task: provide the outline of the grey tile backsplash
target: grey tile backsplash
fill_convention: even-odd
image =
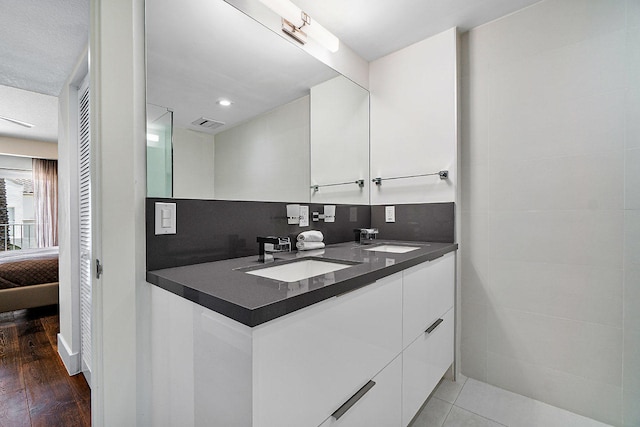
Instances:
[[[282,202],[231,201],[211,200],[146,198],[146,254],[148,271],[179,266],[254,255],[258,254],[257,236],[290,236],[294,245],[297,233],[313,229],[322,231],[327,244],[339,243],[354,240],[353,228],[376,227],[380,229],[379,239],[445,242],[453,242],[454,203],[396,205],[396,223],[384,223],[384,206],[352,205],[336,205],[336,218],[334,223],[316,222],[310,220],[310,227],[287,224],[286,203]],[[177,234],[156,236],[154,230],[154,202],[172,202],[177,204]],[[323,204],[309,204],[310,212],[323,211]]]

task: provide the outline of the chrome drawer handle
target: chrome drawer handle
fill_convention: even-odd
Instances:
[[[366,384],[359,390],[350,398],[339,408],[331,415],[337,420],[341,417],[356,403],[377,383],[371,380]]]
[[[439,326],[443,321],[442,317],[441,319],[437,319],[432,325],[427,328],[425,332],[428,334],[429,334]]]

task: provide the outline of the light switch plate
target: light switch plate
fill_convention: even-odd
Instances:
[[[309,206],[300,206],[300,217],[299,226],[301,227],[305,227],[309,226]]]
[[[155,202],[155,235],[176,234],[176,203],[169,203]]]
[[[387,223],[391,223],[395,222],[395,206],[386,206],[385,209],[385,219]]]

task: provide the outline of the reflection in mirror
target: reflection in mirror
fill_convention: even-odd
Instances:
[[[322,203],[369,204],[369,92],[343,76],[340,76],[311,88],[311,162],[310,167],[311,187],[311,202]]]
[[[147,105],[147,195],[150,197],[172,197],[172,152],[171,145],[172,123],[172,112],[164,108],[152,105]]]
[[[172,169],[173,197],[209,199],[304,202],[309,201],[368,204],[368,92],[222,0],[189,0],[178,2],[167,0],[146,0],[147,60],[147,102],[173,111]],[[339,181],[347,175],[349,180],[365,179],[367,188],[355,186],[312,192],[310,185]],[[161,176],[157,172],[148,180],[148,196],[159,194],[156,188],[165,186],[154,183]],[[222,99],[231,100],[229,107],[219,104]],[[147,167],[153,170],[167,166],[159,164]],[[150,161],[156,162],[158,156],[151,155]],[[355,106],[355,111],[347,110],[347,106]]]

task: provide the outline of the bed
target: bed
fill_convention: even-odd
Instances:
[[[27,308],[49,305],[58,303],[58,246],[48,248],[30,249],[0,252],[0,312],[4,312]]]

